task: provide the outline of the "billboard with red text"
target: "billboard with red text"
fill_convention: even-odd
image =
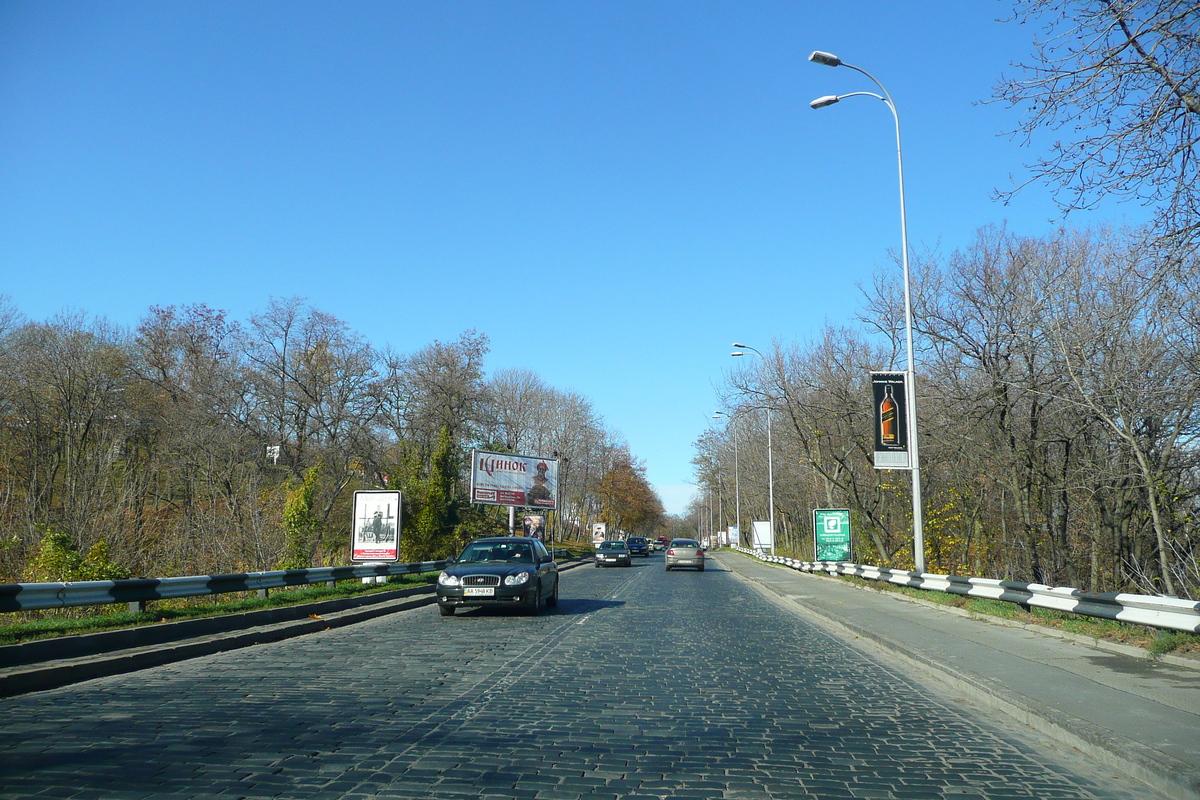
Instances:
[[[472,503],[534,508],[552,510],[557,508],[557,459],[474,450],[472,454],[470,498]]]

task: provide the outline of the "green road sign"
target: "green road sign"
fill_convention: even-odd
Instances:
[[[816,561],[852,561],[850,510],[845,509],[814,509],[813,515]]]

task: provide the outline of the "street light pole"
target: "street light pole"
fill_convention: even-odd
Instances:
[[[775,509],[773,497],[773,455],[771,413],[771,409],[769,405],[764,406],[766,413],[768,448],[768,471],[769,519],[771,542],[771,555],[775,556]],[[765,357],[757,349],[734,342],[733,347],[752,352],[758,356],[765,363]],[[736,357],[743,356],[745,352],[732,352],[731,356]]]
[[[844,66],[866,76],[882,91],[882,95],[871,92],[853,92],[848,94],[823,96],[811,102],[810,106],[816,110],[835,104],[844,98],[856,96],[869,96],[880,100],[888,106],[894,119],[895,125],[899,180],[899,189],[906,338],[908,399],[906,411],[912,484],[912,508],[915,570],[919,573],[926,571],[925,561],[920,467],[917,426],[917,394],[915,382],[913,322],[910,287],[909,249],[908,244],[903,167],[899,119],[896,107],[890,95],[882,83],[865,70],[845,62],[833,54],[815,50],[809,57],[811,62],[832,67]]]

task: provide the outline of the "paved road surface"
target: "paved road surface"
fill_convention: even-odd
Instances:
[[[1077,753],[912,679],[893,667],[875,661],[770,600],[714,563],[706,572],[663,572],[661,554],[627,569],[577,569],[563,573],[561,605],[534,618],[475,611],[444,619],[430,606],[364,624],[0,701],[0,797],[143,798],[524,798],[552,800],[583,798],[898,798],[964,800],[1153,797]]]

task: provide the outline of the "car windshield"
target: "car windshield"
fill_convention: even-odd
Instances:
[[[671,547],[684,547],[682,548],[692,547],[699,548],[699,543],[693,540],[681,539],[677,539],[671,542]]]
[[[623,550],[627,547],[624,542],[617,542],[604,542],[601,544],[599,549],[604,550]]]
[[[477,542],[469,545],[458,559],[459,563],[498,562],[523,563],[533,563],[532,547],[527,543],[499,542]]]

